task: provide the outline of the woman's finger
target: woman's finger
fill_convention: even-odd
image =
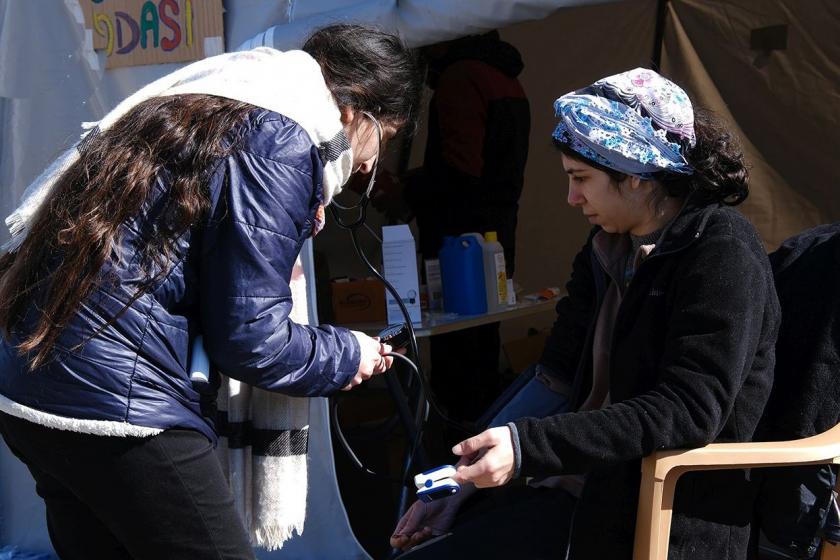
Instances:
[[[409,546],[413,547],[427,540],[432,536],[432,532],[429,527],[425,527],[420,531],[412,535],[409,541]]]
[[[390,543],[391,547],[402,550],[406,545],[408,541],[408,537],[401,535],[392,535],[390,539]]]
[[[472,482],[478,487],[482,487],[483,479],[487,472],[486,459],[482,459],[472,464],[458,467],[456,472],[453,476],[452,479],[459,484],[463,484],[467,482]]]
[[[492,434],[490,430],[485,430],[485,431],[477,435],[459,443],[452,448],[452,453],[460,456],[472,454],[492,444],[493,442]]]
[[[381,361],[382,371],[383,372],[391,368],[393,364],[393,358],[388,356],[383,356]]]

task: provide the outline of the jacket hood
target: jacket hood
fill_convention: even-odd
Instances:
[[[499,39],[497,33],[491,32],[483,35],[469,36],[453,41],[445,55],[438,59],[429,61],[429,74],[440,74],[445,68],[454,63],[465,60],[477,60],[493,66],[511,78],[517,77],[525,67],[518,50],[512,45]]]

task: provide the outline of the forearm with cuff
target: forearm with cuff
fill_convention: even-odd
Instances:
[[[521,450],[517,426],[512,421],[506,424],[509,429],[514,457],[514,470],[512,478],[514,479],[520,477],[521,465],[522,461],[521,454]]]

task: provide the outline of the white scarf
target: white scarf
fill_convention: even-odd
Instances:
[[[209,94],[245,102],[279,113],[296,121],[308,134],[321,153],[324,161],[324,205],[329,204],[352,174],[352,154],[340,120],[340,111],[325,82],[318,63],[304,51],[281,52],[265,46],[248,51],[227,53],[195,62],[158,79],[127,98],[98,122],[84,123],[81,144],[92,130],[104,131],[135,106],[151,97],[184,94]],[[2,249],[15,251],[27,236],[32,219],[48,196],[59,177],[79,159],[78,145],[67,150],[25,189],[20,206],[5,220],[12,236]]]
[[[308,490],[308,451],[310,399],[293,397],[258,389],[222,375],[221,384],[217,401],[219,411],[227,414],[227,422],[219,441],[218,452],[233,493],[236,506],[254,545],[272,550],[279,549],[294,533],[303,534]],[[306,281],[299,257],[293,269],[290,285],[293,305],[289,318],[299,324],[308,324]],[[207,364],[199,338],[193,348],[192,370]]]

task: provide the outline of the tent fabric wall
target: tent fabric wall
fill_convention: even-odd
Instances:
[[[147,83],[177,68],[180,64],[170,64],[122,68],[105,71],[103,55],[94,55],[86,45],[83,19],[78,0],[44,3],[13,0],[0,0],[0,103],[2,107],[2,143],[0,147],[0,213],[4,218],[16,206],[24,189],[54,158],[80,137],[80,122],[98,120],[121,100]],[[9,238],[7,229],[0,226],[0,243]]]
[[[371,0],[360,2],[350,2],[338,0],[285,0],[284,4],[287,18],[283,24],[269,28],[265,31],[243,42],[241,48],[268,46],[282,50],[301,44],[303,40],[313,29],[338,22],[363,22],[399,34],[408,46],[415,47],[445,41],[466,35],[475,34],[524,21],[541,19],[564,7],[613,2],[617,0],[532,0],[522,1],[500,0],[460,0],[456,3],[451,0]]]
[[[751,169],[751,194],[741,208],[758,229],[769,250],[791,235],[815,224],[840,220],[840,198],[835,193],[840,180],[840,168],[836,164],[837,147],[840,143],[840,43],[829,39],[840,26],[840,8],[829,3],[810,0],[754,0],[750,2],[674,0],[669,3],[665,30],[662,65],[663,71],[688,89],[699,105],[712,109],[729,121],[741,138]],[[750,48],[751,31],[773,25],[787,25],[787,48],[768,52]]]

